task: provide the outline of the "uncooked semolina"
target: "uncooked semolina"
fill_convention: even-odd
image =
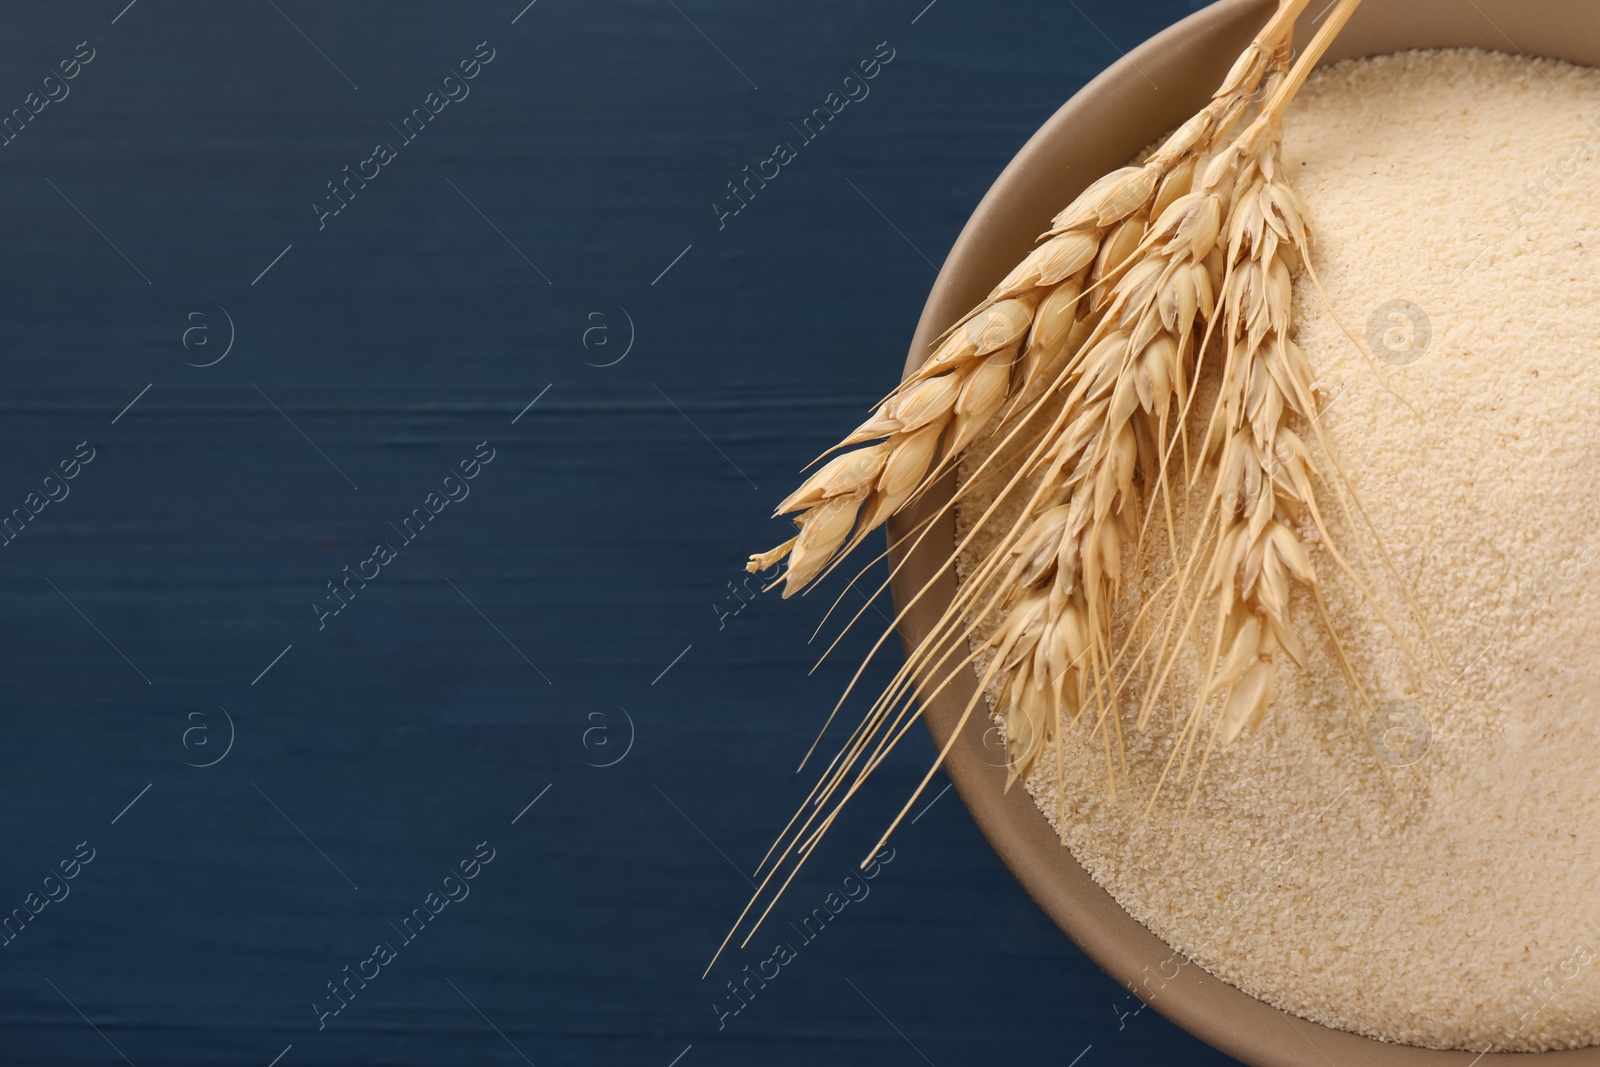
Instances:
[[[1281,673],[1274,709],[1260,728],[1213,752],[1201,783],[1166,784],[1151,815],[1144,810],[1171,749],[1165,718],[1188,709],[1162,705],[1148,733],[1125,728],[1129,759],[1113,799],[1091,714],[1042,760],[1027,786],[1081,863],[1133,916],[1208,970],[1261,999],[1318,1022],[1392,1041],[1433,1047],[1547,1049],[1600,1042],[1600,626],[1600,361],[1595,350],[1596,252],[1600,250],[1600,71],[1497,53],[1439,50],[1342,63],[1314,74],[1285,120],[1284,159],[1310,210],[1323,299],[1304,272],[1296,281],[1297,340],[1316,372],[1326,434],[1370,523],[1329,520],[1331,533],[1378,596],[1374,604],[1318,549],[1316,563],[1341,641],[1380,715],[1365,725],[1313,611],[1301,611],[1313,658]],[[1177,660],[1170,701],[1195,690],[1195,655]],[[1124,600],[1136,605],[1160,574],[1131,575]],[[1415,595],[1432,637],[1409,621],[1403,588]],[[962,506],[962,519],[987,500],[981,490]],[[1372,529],[1394,562],[1384,565]]]

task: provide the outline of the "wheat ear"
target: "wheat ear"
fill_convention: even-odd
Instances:
[[[1200,571],[1198,551],[1191,559],[1184,581],[1202,574],[1202,592],[1216,607],[1202,680],[1161,777],[1163,783],[1181,754],[1180,778],[1192,754],[1210,697],[1221,692],[1222,704],[1207,737],[1196,787],[1214,742],[1228,743],[1262,719],[1271,703],[1280,653],[1298,665],[1306,658],[1304,644],[1289,617],[1292,586],[1299,583],[1314,596],[1345,675],[1362,701],[1366,700],[1327,616],[1311,555],[1296,529],[1304,521],[1315,527],[1337,564],[1360,583],[1330,537],[1319,510],[1313,480],[1318,476],[1305,445],[1288,425],[1291,419],[1315,426],[1317,416],[1310,367],[1289,335],[1293,320],[1292,274],[1310,255],[1306,208],[1278,166],[1282,111],[1310,68],[1361,0],[1343,0],[1251,127],[1234,145],[1211,162],[1201,186],[1226,193],[1231,197],[1221,298],[1224,360],[1218,397],[1205,432],[1202,454],[1214,462],[1214,477],[1200,525],[1211,546]],[[1171,666],[1170,659],[1147,695],[1138,721],[1143,726]],[[1183,632],[1190,632],[1197,611],[1191,606]],[[1183,610],[1181,595],[1172,607],[1173,619]]]
[[[928,360],[835,449],[875,443],[832,459],[778,506],[775,515],[795,514],[798,536],[771,550],[751,557],[748,570],[761,571],[788,557],[783,596],[796,594],[945,472],[1002,408],[1058,369],[1063,356],[1076,350],[1087,332],[1085,321],[1104,304],[1093,297],[1139,245],[1151,214],[1159,215],[1190,185],[1199,155],[1224,135],[1243,114],[1305,0],[1288,0],[1238,60],[1208,106],[1179,128],[1144,165],[1120,169],[1095,182],[1055,218],[1042,243],[940,341]]]

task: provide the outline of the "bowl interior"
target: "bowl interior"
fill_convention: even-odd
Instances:
[[[1174,26],[1128,54],[1070,100],[1040,129],[996,180],[953,246],[922,314],[906,364],[906,374],[921,364],[939,334],[982,298],[1032,246],[1053,215],[1094,179],[1116,168],[1202,107],[1239,52],[1275,9],[1274,0],[1221,0]],[[1004,775],[984,743],[988,722],[975,715],[952,747],[945,768],[990,844],[1040,907],[1101,967],[1169,1019],[1238,1059],[1255,1065],[1362,1064],[1377,1067],[1467,1067],[1480,1059],[1476,1053],[1438,1051],[1388,1044],[1306,1021],[1256,999],[1187,962],[1120,907],[1070,855],[1024,789],[1003,793]],[[1474,47],[1600,66],[1600,4],[1586,0],[1366,0],[1323,62],[1419,48]],[[941,570],[955,542],[954,517],[945,513],[916,549],[907,535],[948,501],[955,487],[953,474],[889,523],[896,607],[906,612],[899,631],[908,651],[926,636],[957,589],[953,572]],[[924,718],[937,745],[946,743],[977,682],[965,672],[924,707]],[[1554,1067],[1600,1067],[1600,1047],[1540,1054]],[[1301,20],[1295,39],[1303,43],[1316,31],[1311,20],[1325,5],[1318,0]],[[914,605],[913,597],[931,581],[933,589]],[[1482,1056],[1484,1064],[1516,1054]]]

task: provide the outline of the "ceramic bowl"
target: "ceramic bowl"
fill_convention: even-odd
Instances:
[[[925,307],[906,362],[907,374],[923,361],[934,339],[985,295],[1030,249],[1053,215],[1095,178],[1123,164],[1200,108],[1243,48],[1277,6],[1272,0],[1221,0],[1164,31],[1125,56],[1075,95],[1039,130],[1001,173],[955,242]],[[1249,1064],[1274,1067],[1309,1064],[1372,1067],[1490,1067],[1514,1056],[1431,1050],[1385,1043],[1313,1023],[1270,1006],[1194,966],[1172,966],[1173,951],[1117,904],[1070,855],[1024,789],[1003,793],[1004,772],[984,742],[987,720],[975,715],[950,753],[946,770],[988,841],[1035,901],[1104,970],[1129,989],[1158,969],[1165,982],[1148,1004],[1202,1040]],[[1366,0],[1323,62],[1420,48],[1475,47],[1600,66],[1600,4],[1593,0]],[[901,607],[933,576],[954,545],[954,517],[945,515],[919,549],[903,560],[892,590]],[[947,571],[901,623],[901,639],[909,650],[927,634],[955,591],[955,578]],[[944,744],[977,683],[965,673],[925,708],[925,720],[937,744]],[[889,524],[891,540],[899,540],[951,497],[953,476]],[[1600,1047],[1540,1054],[1551,1067],[1600,1067]],[[1296,42],[1307,42],[1314,31],[1310,18],[1327,5],[1316,0],[1297,29]]]

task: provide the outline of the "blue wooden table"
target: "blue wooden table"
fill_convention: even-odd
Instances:
[[[1197,6],[1177,0],[974,3],[956,0],[761,5],[692,0],[309,4],[303,0],[100,0],[10,8],[0,40],[0,263],[0,482],[4,740],[0,753],[1,1064],[45,1064],[914,1064],[1226,1062],[1124,994],[1037,912],[947,793],[895,837],[893,855],[825,926],[800,923],[835,890],[932,756],[918,732],[834,833],[752,946],[700,974],[749,891],[749,875],[811,780],[792,771],[872,635],[865,628],[813,674],[824,595],[784,603],[743,586],[743,557],[785,536],[767,516],[806,463],[892,384],[937,263],[999,169],[1058,104],[1123,51]],[[776,978],[728,993],[782,938],[794,949]]]

